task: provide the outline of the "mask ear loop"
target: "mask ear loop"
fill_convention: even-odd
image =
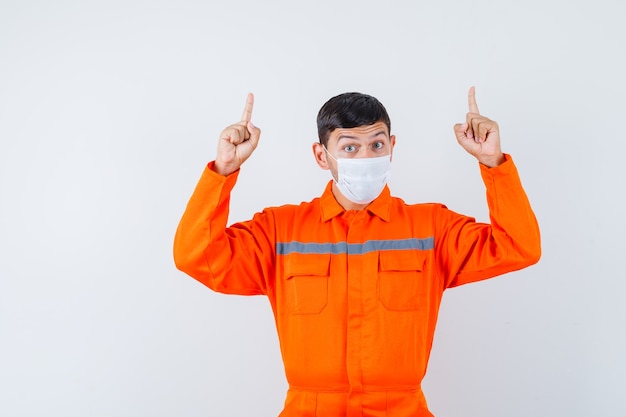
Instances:
[[[332,156],[332,155],[325,146],[325,145],[322,144],[322,145],[328,156],[332,159],[339,165],[339,164],[336,157]],[[331,171],[331,176],[334,182],[337,183],[338,183],[338,179],[336,179],[332,173]],[[337,176],[339,175],[337,172]]]
[[[327,154],[335,161],[338,161],[336,160],[338,159],[333,156],[332,155],[325,146],[326,145],[322,145]]]

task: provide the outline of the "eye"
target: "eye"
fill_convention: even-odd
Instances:
[[[356,149],[357,148],[353,145],[347,145],[342,149],[346,152],[351,153],[355,151]]]
[[[383,148],[384,146],[384,142],[380,141],[379,142],[375,142],[373,145],[373,147],[375,150],[379,150]]]

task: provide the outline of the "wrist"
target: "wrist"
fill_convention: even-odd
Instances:
[[[226,164],[221,163],[217,160],[216,160],[211,164],[209,165],[210,169],[216,173],[223,176],[228,176],[235,172],[240,168],[238,167],[233,167]]]
[[[498,166],[506,161],[504,155],[501,151],[498,155],[488,156],[478,158],[479,163],[489,168],[493,168]]]

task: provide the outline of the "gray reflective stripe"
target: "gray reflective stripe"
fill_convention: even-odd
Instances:
[[[434,237],[420,239],[414,238],[395,240],[372,240],[361,243],[349,243],[344,242],[330,243],[309,243],[293,241],[291,242],[279,242],[276,246],[276,253],[279,255],[286,255],[291,253],[312,254],[343,254],[358,255],[376,251],[401,250],[429,250],[434,248]]]

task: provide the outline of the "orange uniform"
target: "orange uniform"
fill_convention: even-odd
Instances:
[[[506,162],[495,168],[480,167],[487,193],[491,224],[483,224],[449,210],[441,204],[408,204],[390,195],[388,188],[363,211],[344,210],[334,198],[329,184],[321,197],[310,202],[265,209],[251,220],[226,227],[229,208],[229,195],[236,182],[237,173],[224,177],[213,172],[209,163],[191,198],[177,230],[174,247],[176,266],[215,291],[232,294],[267,295],[273,309],[289,388],[281,417],[302,416],[430,416],[420,385],[426,371],[442,294],[446,288],[484,279],[522,268],[537,262],[540,256],[539,229],[511,158],[507,155]]]

